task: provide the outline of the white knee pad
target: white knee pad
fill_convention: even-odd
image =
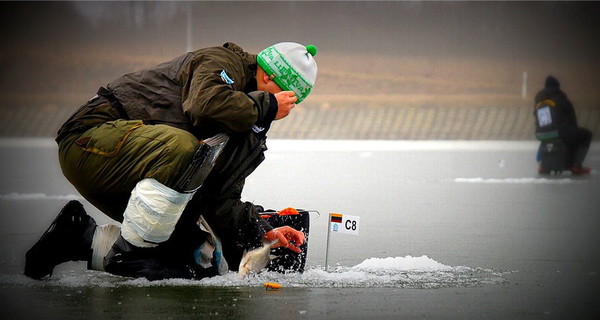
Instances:
[[[154,179],[148,178],[139,181],[131,194],[128,204],[125,210],[121,231],[123,238],[133,245],[140,247],[152,247],[167,240],[172,233],[187,204],[192,197],[194,193],[180,193],[162,184]]]

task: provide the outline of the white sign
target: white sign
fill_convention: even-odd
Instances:
[[[545,106],[537,110],[537,114],[538,122],[540,127],[544,127],[552,124],[552,120],[550,107],[549,106]]]
[[[355,235],[359,235],[359,226],[360,218],[359,216],[341,215],[341,222],[335,222],[340,220],[338,214],[338,219],[332,218],[331,221],[331,231]]]

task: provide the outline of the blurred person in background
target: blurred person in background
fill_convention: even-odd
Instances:
[[[587,129],[578,126],[577,119],[573,105],[565,93],[561,90],[559,81],[554,76],[548,76],[545,81],[545,85],[543,89],[538,92],[535,97],[534,115],[536,118],[536,137],[541,141],[560,140],[566,144],[569,154],[571,172],[577,175],[588,174],[591,169],[582,166],[590,146],[592,138],[592,133]]]

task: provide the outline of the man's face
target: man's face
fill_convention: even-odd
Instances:
[[[282,90],[273,80],[269,80],[268,82],[264,84],[264,86],[263,91],[265,91],[274,94],[281,92]]]
[[[281,92],[282,90],[264,71],[260,66],[257,70],[256,78],[257,82],[257,89],[260,91],[265,91],[274,94]]]

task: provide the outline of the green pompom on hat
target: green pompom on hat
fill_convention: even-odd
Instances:
[[[282,42],[269,47],[260,52],[257,57],[257,63],[283,91],[293,91],[296,95],[298,99],[297,104],[303,101],[310,93],[313,89],[317,73],[317,65],[313,57],[317,54],[318,48],[313,45],[304,46],[300,44],[292,42]]]

